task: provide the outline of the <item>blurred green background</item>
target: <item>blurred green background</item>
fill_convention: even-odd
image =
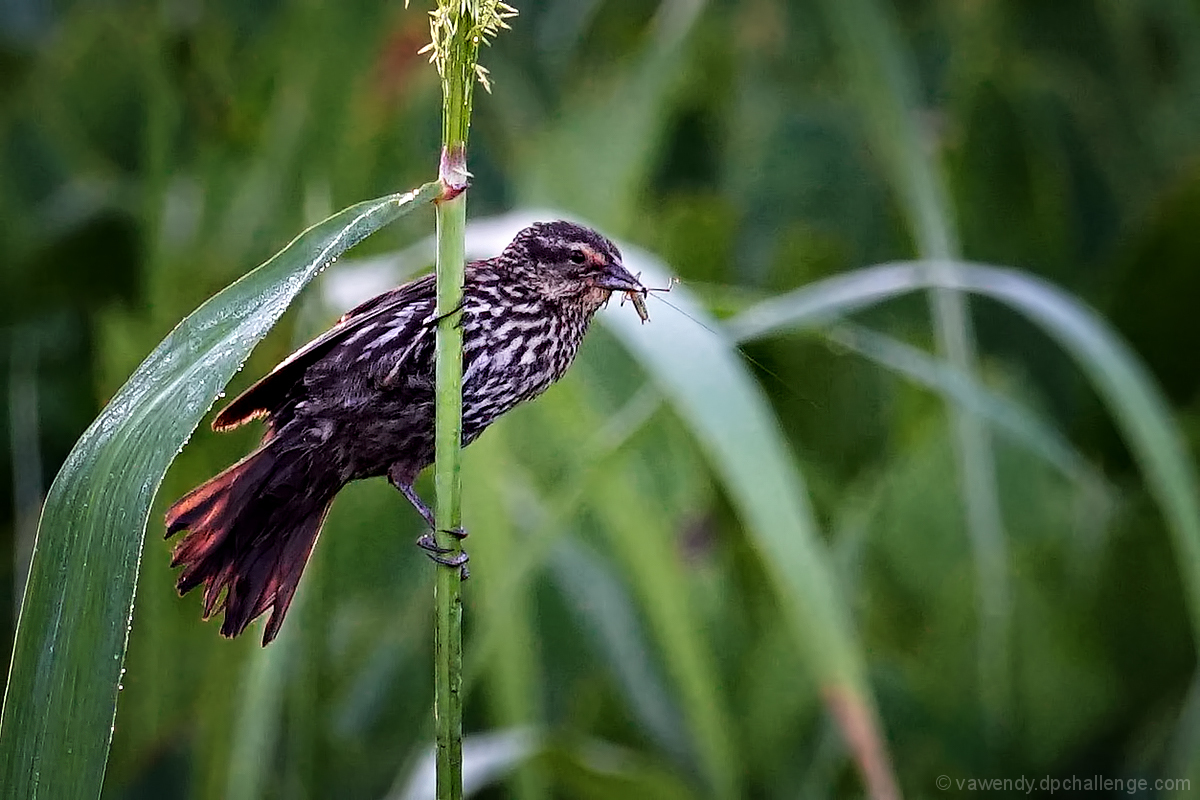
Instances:
[[[941,254],[1020,268],[1056,283],[1106,316],[1150,368],[1194,452],[1200,435],[1200,47],[1200,3],[1193,0],[662,0],[520,0],[514,26],[481,54],[496,90],[477,96],[470,154],[472,218],[523,208],[559,207],[657,255],[721,319],[784,291],[878,262]],[[879,342],[937,349],[928,302],[919,295],[857,315],[872,331],[844,328],[758,339],[743,349],[801,469],[863,651],[897,777],[909,797],[937,796],[936,777],[1187,777],[1200,741],[1196,651],[1171,538],[1118,431],[1074,363],[1024,320],[993,301],[969,303],[985,392],[1068,437],[1087,480],[1070,480],[1022,441],[997,436],[965,458],[945,400],[879,364]],[[426,4],[361,0],[5,2],[0,10],[0,399],[6,425],[0,473],[0,639],[8,650],[42,497],[71,445],[142,358],[193,307],[337,208],[433,178],[440,135],[440,84],[418,49],[427,41]],[[539,402],[515,411],[466,453],[466,515],[473,558],[466,613],[472,763],[529,757],[485,792],[494,797],[841,797],[861,794],[861,783],[765,577],[764,556],[749,539],[696,435],[609,331],[595,330],[573,372]],[[199,597],[177,598],[156,510],[148,532],[105,797],[401,797],[430,742],[432,569],[413,544],[420,520],[383,481],[352,485],[338,499],[278,644],[261,651],[255,634],[230,642],[200,620]],[[329,275],[254,354],[229,391],[237,391],[341,313]],[[166,478],[159,509],[249,450],[255,430],[216,436],[203,425]],[[984,520],[1002,535],[999,573],[983,571],[963,499],[964,469],[995,489]],[[433,213],[417,213],[369,240],[354,256],[385,256],[429,235]],[[546,530],[553,536],[526,581],[505,583],[506,569]],[[946,193],[921,209],[921,174]],[[1002,602],[988,602],[987,574],[998,575]],[[676,312],[652,300],[653,319]]]

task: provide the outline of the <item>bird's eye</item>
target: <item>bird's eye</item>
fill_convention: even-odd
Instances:
[[[580,250],[573,250],[568,258],[572,263],[580,265],[584,264],[586,261],[586,255]]]

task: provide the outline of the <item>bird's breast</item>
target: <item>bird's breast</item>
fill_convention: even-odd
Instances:
[[[497,312],[494,304],[475,309],[468,305],[464,310],[464,406],[473,398],[490,412],[502,413],[523,400],[534,397],[563,375],[575,357],[584,331],[584,326],[573,322],[569,317],[544,304],[529,302],[514,304]]]

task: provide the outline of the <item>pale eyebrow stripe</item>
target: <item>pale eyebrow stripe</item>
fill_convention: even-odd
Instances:
[[[605,266],[608,262],[605,257],[589,245],[581,244],[579,247],[589,262],[597,266]]]

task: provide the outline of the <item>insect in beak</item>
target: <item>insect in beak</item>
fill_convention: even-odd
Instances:
[[[668,282],[668,286],[664,288],[643,287],[640,283],[640,272],[633,276],[640,288],[636,289],[625,290],[622,300],[622,306],[627,298],[630,301],[643,324],[649,320],[649,315],[645,305],[645,300],[651,292],[669,292],[680,280],[676,277],[672,276]]]
[[[643,324],[649,320],[649,316],[645,304],[645,297],[644,292],[649,291],[644,289],[640,291],[627,291],[622,301],[622,306],[625,299],[629,299]]]

